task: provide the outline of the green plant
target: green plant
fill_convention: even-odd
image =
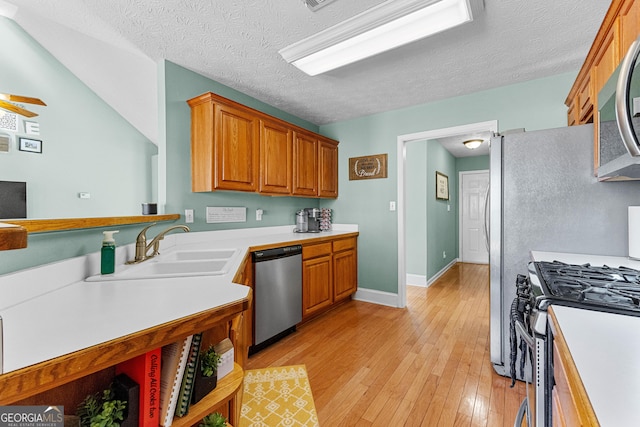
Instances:
[[[115,400],[112,390],[108,389],[102,392],[102,396],[99,392],[94,395],[88,395],[80,404],[77,409],[77,414],[80,419],[80,423],[81,427],[119,427],[124,418],[124,411],[126,407],[126,401]]]
[[[206,350],[200,353],[200,366],[202,375],[206,377],[210,377],[216,372],[219,365],[221,361],[221,355],[215,352],[213,345],[212,345]]]
[[[204,417],[198,427],[226,427],[226,418],[221,414],[216,412],[208,415]]]

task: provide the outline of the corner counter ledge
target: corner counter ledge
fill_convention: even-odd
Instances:
[[[165,214],[163,215],[150,215],[130,216],[108,217],[70,218],[48,219],[33,219],[7,220],[5,225],[10,225],[19,226],[24,229],[29,233],[34,233],[71,230],[101,227],[133,224],[166,221],[174,221],[180,219],[180,214]],[[0,240],[5,232],[1,227],[0,229]],[[26,237],[25,239],[25,248],[26,246]]]
[[[22,226],[13,224],[0,223],[0,251],[18,249],[27,248],[27,229]]]

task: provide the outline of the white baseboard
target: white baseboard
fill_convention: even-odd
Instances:
[[[427,283],[427,287],[431,285],[433,283],[445,273],[458,262],[458,258],[454,259],[437,273],[429,279]]]
[[[363,288],[358,288],[357,292],[353,295],[353,299],[360,301],[393,307],[398,307],[398,294]]]
[[[424,287],[424,288],[428,287],[427,283],[427,279],[425,275],[407,274],[406,277],[406,284],[409,286]]]
[[[454,259],[442,269],[432,277],[428,281],[425,275],[406,274],[406,282],[407,286],[425,287],[423,288],[429,287],[433,283],[445,273],[454,265],[460,260]]]
[[[353,295],[353,299],[360,301],[393,307],[399,307],[399,296],[395,293],[386,292],[364,288],[358,288],[357,292]],[[455,258],[428,281],[426,281],[426,276],[412,275],[407,274],[407,285],[409,286],[428,287],[447,271],[457,263],[459,259]],[[410,278],[413,283],[416,284],[409,285]]]

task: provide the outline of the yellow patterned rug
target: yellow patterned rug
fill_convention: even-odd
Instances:
[[[305,365],[297,365],[245,371],[240,427],[277,427],[281,426],[294,427],[303,426],[307,427],[319,426]]]

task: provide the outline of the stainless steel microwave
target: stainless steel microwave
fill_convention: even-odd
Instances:
[[[599,157],[598,180],[640,180],[640,67],[637,62],[640,51],[640,37],[632,44],[623,60],[598,95]]]

